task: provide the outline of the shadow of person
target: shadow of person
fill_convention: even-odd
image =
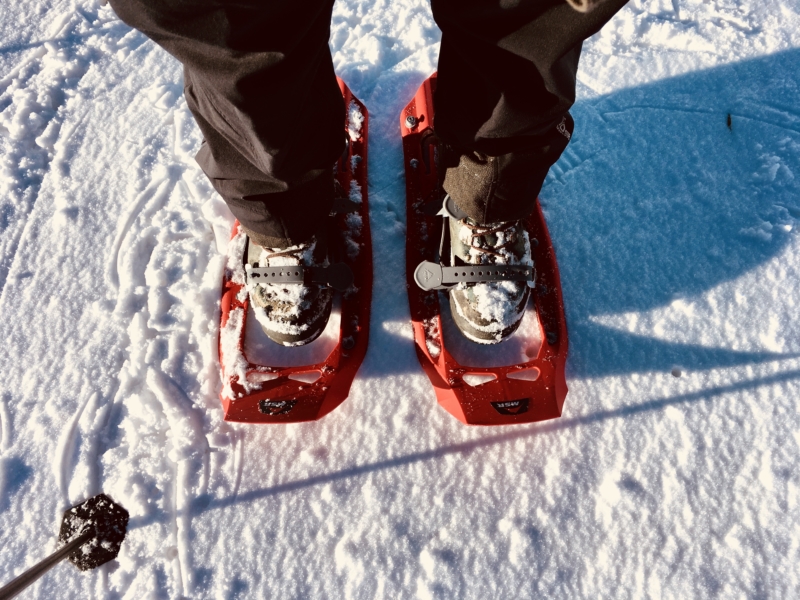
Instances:
[[[206,494],[194,498],[189,509],[193,517],[207,512],[239,505],[250,505],[257,501],[335,482],[355,479],[377,472],[400,469],[415,464],[441,460],[448,456],[457,455],[466,456],[475,451],[520,440],[551,434],[617,419],[625,419],[634,416],[677,406],[716,401],[728,394],[753,390],[772,385],[794,381],[800,378],[800,371],[791,370],[761,378],[740,381],[665,398],[652,399],[638,404],[604,410],[589,414],[508,428],[485,430],[487,434],[479,438],[388,458],[370,463],[350,466],[334,471],[316,474],[269,486],[251,489],[242,493],[219,498]],[[167,522],[170,517],[165,511],[155,511],[148,516],[131,518],[127,529],[133,530],[154,524]]]
[[[772,361],[791,357],[792,348],[737,351],[726,346],[723,332],[726,316],[672,326],[685,328],[683,334],[655,337],[650,333],[610,325],[608,321],[667,308],[675,301],[695,301],[714,288],[756,269],[785,249],[800,213],[800,154],[800,119],[794,106],[798,96],[800,52],[794,50],[579,100],[572,110],[577,126],[571,143],[546,180],[541,196],[559,260],[570,334],[569,378],[581,378],[651,371],[670,371],[675,365],[696,370]],[[432,69],[436,58],[431,54],[379,75],[365,94],[370,111],[370,195],[375,277],[370,349],[359,377],[379,380],[387,375],[420,372],[413,348],[405,278],[405,190],[398,113]],[[723,298],[729,318],[748,319],[747,311]],[[711,343],[689,343],[702,337]]]
[[[675,364],[700,369],[770,361],[795,355],[773,351],[737,351],[659,339],[606,324],[608,316],[643,313],[697,297],[758,267],[783,251],[800,214],[800,157],[800,117],[797,112],[800,51],[791,51],[686,75],[578,102],[573,110],[577,128],[571,144],[549,175],[541,195],[559,261],[570,333],[569,377],[590,377],[653,370],[670,370]],[[723,318],[685,325],[713,340],[724,339]],[[747,320],[745,309],[728,310],[728,315]]]

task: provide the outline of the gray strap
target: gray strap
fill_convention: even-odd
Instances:
[[[416,269],[414,275],[415,281],[420,288],[426,291],[446,289],[460,283],[479,283],[503,281],[512,281],[531,282],[535,281],[535,271],[533,267],[522,265],[472,265],[457,267],[450,267],[424,260]]]
[[[277,267],[254,267],[249,264],[245,265],[248,282],[254,284],[260,283],[265,284],[312,284],[330,287],[341,292],[347,291],[353,285],[353,274],[349,266],[344,263],[336,263],[326,267],[283,266]]]

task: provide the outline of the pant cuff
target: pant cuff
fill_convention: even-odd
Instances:
[[[535,208],[537,198],[549,169],[558,159],[570,140],[575,124],[568,113],[559,123],[537,139],[532,145],[534,150],[491,156],[476,151],[466,152],[451,148],[445,148],[443,165],[446,170],[442,187],[453,199],[458,207],[477,223],[483,225],[522,219],[531,214]]]
[[[313,236],[324,227],[332,209],[334,196],[333,170],[325,170],[316,177],[299,187],[283,192],[253,195],[241,197],[227,195],[224,190],[226,180],[211,180],[215,187],[222,196],[248,236],[259,246],[271,248],[282,248],[307,242]]]

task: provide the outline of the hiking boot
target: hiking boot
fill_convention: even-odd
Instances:
[[[296,283],[248,284],[248,290],[255,315],[267,336],[274,341],[285,346],[302,346],[315,340],[326,327],[332,307],[332,293],[331,288],[314,284]],[[319,233],[306,243],[283,248],[262,248],[248,238],[247,262],[254,267],[308,266],[321,267],[328,266],[327,241],[323,233]]]
[[[477,343],[488,344],[498,343],[512,334],[520,326],[531,291],[528,282],[510,281],[482,283],[460,283],[449,291],[451,312],[456,325],[467,338]],[[519,220],[492,224],[479,224],[464,216],[459,219],[450,215],[449,226],[451,244],[451,262],[452,266],[475,265],[533,265],[530,240],[527,232]]]

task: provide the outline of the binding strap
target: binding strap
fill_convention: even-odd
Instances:
[[[535,271],[533,267],[524,265],[472,265],[456,267],[444,266],[438,263],[424,261],[417,266],[414,275],[414,280],[419,287],[426,291],[445,289],[461,283],[479,283],[503,281],[518,281],[531,283],[535,281]]]
[[[328,286],[340,292],[346,292],[353,284],[353,273],[348,265],[340,262],[327,267],[289,266],[265,267],[254,267],[249,264],[245,265],[248,283],[255,284],[298,284]]]

